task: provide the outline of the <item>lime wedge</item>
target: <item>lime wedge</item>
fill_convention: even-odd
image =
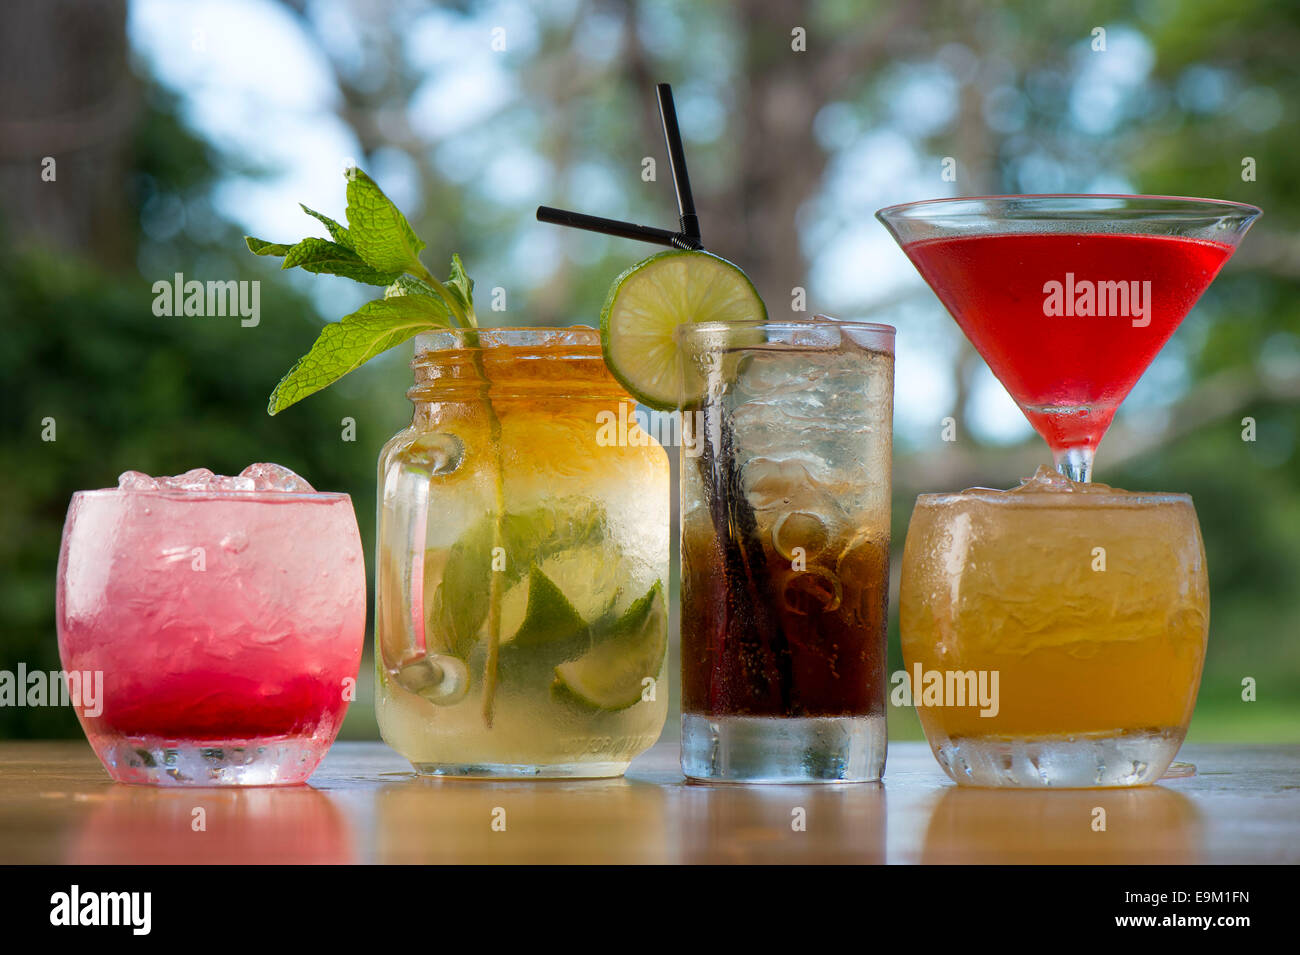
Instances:
[[[660,673],[667,647],[667,622],[662,583],[657,581],[647,594],[631,605],[607,638],[579,658],[554,667],[557,683],[582,703],[604,710],[621,710],[634,705],[641,700],[645,678],[656,679]]]
[[[583,621],[590,623],[611,612],[619,595],[619,583],[626,578],[628,573],[618,552],[612,548],[596,546],[574,548],[548,557],[540,562],[539,569],[566,597]]]
[[[502,598],[500,628],[502,646],[517,648],[531,647],[568,641],[585,630],[586,624],[579,613],[557,585],[535,564],[527,576],[505,592]]]
[[[498,679],[502,693],[535,695],[545,700],[550,691],[555,666],[567,660],[572,660],[589,651],[592,645],[590,630],[578,611],[557,585],[537,565],[533,565],[526,576],[502,595]]]
[[[527,561],[507,562],[505,570],[495,569],[492,551],[494,520],[490,514],[471,525],[449,550],[427,550],[425,559],[426,635],[430,648],[466,659],[472,647],[482,636],[487,615],[490,574],[500,573],[503,593],[506,597],[522,583],[524,588],[514,595],[517,626],[527,608],[529,570],[539,561],[549,576],[550,571],[545,558],[571,550],[606,552],[600,548],[606,523],[603,509],[593,505],[562,510],[539,508],[505,514],[503,525],[503,544],[507,554],[528,555]],[[570,592],[566,582],[551,574],[562,594]],[[514,633],[503,624],[502,635]],[[607,558],[592,558],[593,563]]]
[[[765,306],[748,277],[735,265],[707,252],[672,250],[657,254],[631,267],[615,280],[602,309],[600,323],[603,355],[612,374],[638,401],[656,410],[675,410],[682,397],[682,376],[674,334],[680,324],[719,321],[765,320]]]

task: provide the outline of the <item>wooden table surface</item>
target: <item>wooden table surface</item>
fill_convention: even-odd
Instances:
[[[1179,758],[1197,763],[1198,775],[1139,790],[1029,792],[958,789],[945,778],[923,743],[892,744],[884,785],[744,787],[687,785],[678,771],[676,743],[661,743],[635,762],[624,779],[574,782],[492,782],[417,778],[403,759],[380,743],[338,743],[306,787],[242,789],[163,789],[112,784],[85,743],[73,742],[0,742],[0,863],[749,863],[1078,862],[1087,863],[1300,862],[1300,746],[1187,746]],[[1105,809],[1105,831],[1093,831],[1098,807]]]

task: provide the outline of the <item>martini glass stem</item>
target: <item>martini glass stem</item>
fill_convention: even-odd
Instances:
[[[1084,483],[1091,482],[1094,457],[1094,449],[1086,447],[1072,447],[1060,449],[1053,449],[1055,468],[1072,481]]]

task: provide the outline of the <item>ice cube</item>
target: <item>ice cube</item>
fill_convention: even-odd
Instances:
[[[742,468],[743,479],[752,507],[762,509],[809,501],[816,483],[805,461],[789,458],[753,457]]]
[[[306,493],[314,492],[314,488],[304,479],[291,470],[280,465],[272,463],[254,463],[245,468],[240,474],[240,478],[251,478],[254,485],[253,489],[261,491],[276,491]]]
[[[179,475],[154,477],[138,471],[123,472],[119,477],[119,490],[160,490],[239,492],[248,492],[260,489],[287,490],[311,490],[309,485],[291,472],[276,465],[252,465],[253,468],[271,468],[277,470],[270,476],[281,481],[284,486],[259,485],[257,475],[249,473],[249,469],[239,476],[218,475],[206,468],[195,468]]]
[[[840,580],[830,572],[818,567],[811,567],[804,571],[791,574],[787,579],[782,592],[782,604],[786,610],[801,616],[835,612],[841,605],[843,592]]]
[[[167,489],[188,490],[207,490],[212,486],[217,476],[208,468],[194,468],[182,474],[174,476],[162,476],[156,479],[160,487]]]
[[[828,545],[830,538],[830,530],[824,516],[806,511],[786,511],[777,518],[771,529],[772,544],[776,551],[785,559],[793,561],[799,558],[806,560],[817,557]]]
[[[118,485],[118,490],[156,490],[160,487],[158,481],[152,477],[139,471],[127,471],[119,474]]]

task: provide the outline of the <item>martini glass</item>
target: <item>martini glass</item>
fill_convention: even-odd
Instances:
[[[942,199],[895,205],[876,213],[1053,452],[1056,469],[1074,481],[1090,481],[1096,449],[1120,404],[1236,248],[1261,210],[1246,204],[1181,197],[1061,194]]]

